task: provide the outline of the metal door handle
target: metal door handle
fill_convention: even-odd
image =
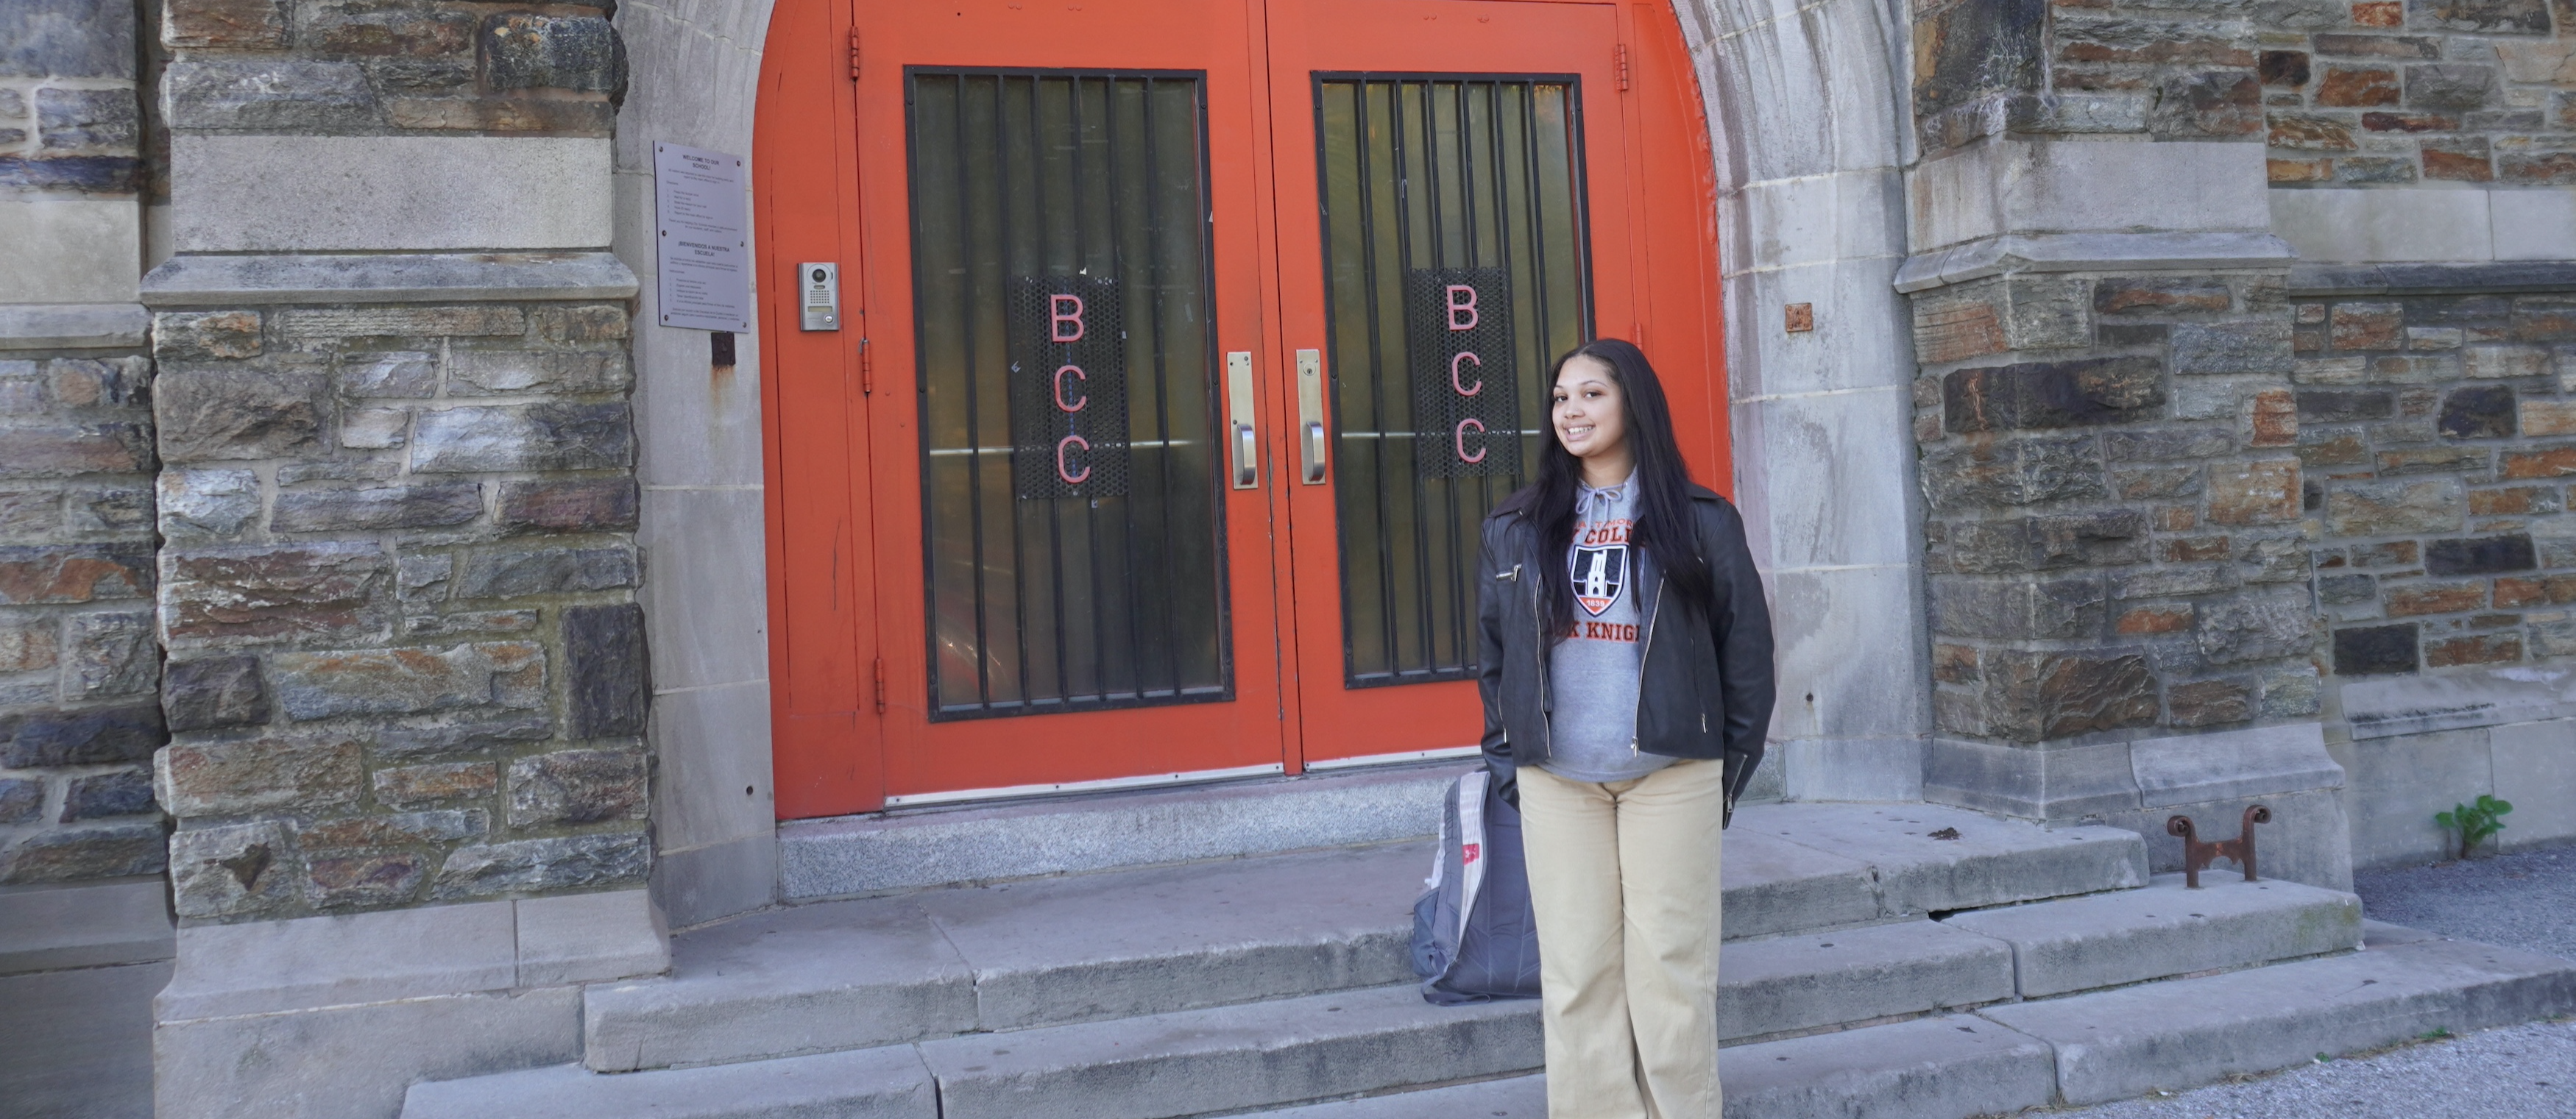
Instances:
[[[1226,356],[1229,419],[1233,436],[1233,489],[1257,489],[1259,453],[1251,353],[1247,351],[1229,351]]]
[[[1302,349],[1295,352],[1300,425],[1304,436],[1301,449],[1302,484],[1313,485],[1323,483],[1326,475],[1327,449],[1323,407],[1320,350]]]

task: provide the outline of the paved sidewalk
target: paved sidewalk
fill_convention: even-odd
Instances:
[[[2074,1119],[2576,1119],[2576,1019],[2491,1030],[2459,1039],[2410,1046],[2367,1058],[2311,1064],[2266,1078],[2051,1114]],[[2576,848],[2558,848],[2443,865],[2359,874],[2355,883],[2369,918],[2452,936],[2576,959]]]

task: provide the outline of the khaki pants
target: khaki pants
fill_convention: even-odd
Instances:
[[[1550,1119],[1721,1119],[1716,1012],[1723,766],[1717,761],[1683,761],[1638,779],[1604,784],[1566,780],[1530,765],[1517,770],[1524,845],[1541,954],[1547,1085]]]

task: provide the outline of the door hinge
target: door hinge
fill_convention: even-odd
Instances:
[[[849,76],[855,80],[860,78],[862,70],[861,53],[861,36],[859,31],[854,28],[850,31],[848,40],[849,60]],[[1624,89],[1624,76],[1621,84]]]
[[[1625,43],[1614,45],[1614,71],[1617,87],[1621,91],[1628,91],[1631,86],[1631,76],[1629,56],[1629,49]],[[854,77],[857,70],[854,53],[853,70]],[[855,52],[855,32],[852,44]]]
[[[887,712],[888,706],[887,697],[885,660],[878,656],[873,663],[874,703],[876,712],[881,715]]]
[[[872,349],[867,338],[863,337],[859,340],[859,362],[863,395],[873,395],[873,370]]]

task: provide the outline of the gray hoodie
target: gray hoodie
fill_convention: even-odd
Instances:
[[[1551,758],[1540,764],[1558,777],[1589,782],[1610,782],[1643,777],[1677,759],[1637,751],[1635,730],[1645,618],[1640,606],[1655,589],[1643,576],[1641,556],[1628,539],[1637,506],[1634,473],[1626,482],[1608,488],[1579,487],[1576,534],[1566,553],[1576,599],[1576,631],[1549,652]]]

